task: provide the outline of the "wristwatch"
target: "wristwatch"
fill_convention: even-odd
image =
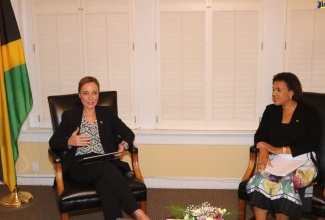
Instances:
[[[124,148],[125,151],[129,149],[129,146],[127,142],[124,142],[124,144],[125,150]]]

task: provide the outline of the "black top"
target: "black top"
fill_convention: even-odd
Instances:
[[[283,113],[282,106],[277,106],[273,104],[267,106],[263,114],[261,122],[255,134],[254,141],[255,145],[259,142],[263,141],[270,144],[275,147],[289,146],[291,150],[293,157],[316,150],[318,144],[321,126],[319,117],[317,112],[315,108],[309,105],[298,102],[297,106],[292,116],[291,120],[289,124],[283,124],[282,121]]]

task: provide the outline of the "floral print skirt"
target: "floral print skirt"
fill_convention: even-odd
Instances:
[[[299,218],[303,211],[308,212],[311,208],[311,203],[313,191],[313,188],[311,184],[317,174],[317,169],[312,161],[309,160],[303,165],[294,171],[284,176],[275,176],[264,171],[256,173],[248,182],[246,188],[251,205],[262,209],[271,211],[273,213],[281,213],[293,218]]]

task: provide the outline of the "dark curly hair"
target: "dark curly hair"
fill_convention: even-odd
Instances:
[[[81,79],[80,80],[78,86],[78,93],[80,93],[80,91],[83,85],[87,83],[93,82],[98,86],[98,90],[100,89],[100,85],[98,81],[95,77],[90,76],[86,76]]]
[[[273,79],[273,83],[276,81],[284,81],[287,85],[288,89],[293,91],[294,93],[293,97],[291,98],[296,101],[297,101],[301,100],[303,96],[302,87],[300,82],[298,78],[295,74],[288,72],[282,72],[275,75],[274,75]]]

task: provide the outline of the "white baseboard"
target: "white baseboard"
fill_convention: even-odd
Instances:
[[[144,178],[147,188],[164,188],[187,189],[238,189],[239,184],[242,179],[236,178],[202,178],[190,177],[186,178],[182,177],[148,177]],[[36,185],[51,186],[53,185],[54,175],[45,175],[30,174],[26,175],[17,175],[17,186],[24,185]]]
[[[188,189],[238,189],[239,184],[241,181],[241,179],[233,178],[202,178],[190,177],[186,178],[182,177],[146,177],[148,178],[144,178],[146,184],[148,188],[165,188]]]
[[[48,186],[52,186],[54,182],[54,175],[47,175],[29,174],[24,174],[20,175],[17,175],[17,184],[18,186],[23,185],[33,185]]]

